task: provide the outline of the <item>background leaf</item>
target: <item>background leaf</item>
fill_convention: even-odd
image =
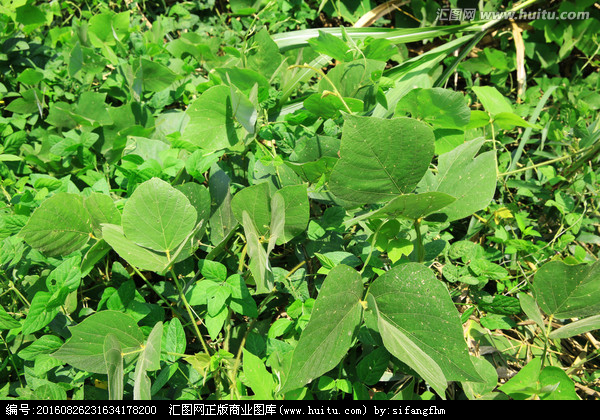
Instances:
[[[212,87],[205,91],[199,98],[189,105],[186,112],[190,119],[183,133],[182,138],[187,141],[209,152],[220,150],[236,145],[239,140],[235,127],[230,89],[226,86],[221,85]]]
[[[25,227],[21,230],[20,234],[29,245],[48,256],[57,256],[66,255],[82,248],[88,241],[92,232],[92,220],[83,203],[83,197],[70,193],[59,193],[44,201],[32,215]]]
[[[346,116],[344,123],[340,153],[341,158],[332,171],[329,184],[332,194],[341,199],[358,204],[386,202],[398,195],[407,193],[413,190],[425,173],[433,156],[434,146],[434,137],[431,129],[419,121],[406,118],[400,118],[388,120],[371,117]]]

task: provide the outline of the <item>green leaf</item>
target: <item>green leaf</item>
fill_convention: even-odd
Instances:
[[[464,96],[459,92],[441,88],[432,88],[428,89],[418,88],[408,92],[397,104],[395,114],[398,115],[408,112],[412,117],[431,124],[435,128],[462,128],[469,123],[471,112],[466,103]]]
[[[51,383],[44,383],[35,389],[33,399],[42,400],[47,400],[64,401],[67,399],[67,395],[65,389],[57,384]]]
[[[427,193],[400,195],[393,199],[381,208],[377,210],[358,216],[345,222],[348,227],[358,221],[368,218],[371,219],[394,219],[403,218],[412,220],[416,220],[438,211],[453,203],[456,199],[448,194],[439,192],[425,192]]]
[[[255,70],[267,78],[271,78],[283,60],[283,56],[279,52],[279,46],[274,42],[266,28],[263,28],[253,36],[254,46],[247,51],[246,59],[248,67]]]
[[[105,223],[118,225],[121,224],[121,214],[116,207],[112,199],[109,195],[94,192],[88,197],[84,198],[84,205],[90,216],[93,228],[94,235],[99,238],[101,237],[101,225]]]
[[[307,189],[306,185],[293,185],[284,187],[271,194],[268,183],[263,182],[243,189],[234,196],[231,202],[231,209],[235,217],[241,224],[243,220],[242,213],[246,211],[254,223],[258,234],[262,236],[272,235],[271,227],[272,217],[271,203],[275,196],[283,202],[284,220],[283,232],[276,237],[279,246],[305,231],[310,215]]]
[[[495,87],[489,86],[476,86],[472,88],[485,110],[493,116],[502,113],[508,113],[513,114],[512,106],[506,97],[498,91]]]
[[[315,93],[306,98],[303,103],[304,107],[309,111],[314,114],[325,119],[329,118],[333,118],[339,115],[340,111],[348,112],[348,109],[353,112],[361,112],[364,107],[362,100],[351,98],[341,98],[333,94],[325,93]]]
[[[268,293],[272,290],[274,283],[273,276],[269,262],[267,253],[260,241],[254,222],[246,211],[242,212],[242,224],[247,244],[248,254],[250,258],[250,269],[257,286],[256,292],[259,294]]]
[[[284,382],[281,392],[286,392],[301,387],[337,366],[348,351],[353,342],[359,326],[362,314],[361,300],[363,292],[363,282],[357,271],[345,265],[340,265],[331,270],[324,281],[314,305],[310,320],[303,331],[293,353],[289,372]]]
[[[548,366],[541,370],[542,358],[534,358],[507,382],[499,387],[499,390],[505,393],[515,400],[524,400],[536,396],[543,400],[579,400],[573,382],[563,370],[557,367]]]
[[[339,61],[346,61],[353,58],[352,57],[349,46],[338,37],[323,31],[318,31],[318,37],[314,38],[308,39],[308,43],[316,52],[327,55]]]
[[[463,382],[462,385],[465,392],[469,399],[473,400],[493,391],[498,386],[498,374],[494,365],[482,357],[471,356],[471,359],[480,376],[485,380],[482,382]]]
[[[447,381],[440,366],[411,339],[392,323],[388,321],[388,318],[384,315],[379,314],[378,319],[378,328],[384,342],[385,347],[396,357],[416,371],[438,394],[441,398],[445,399],[445,390],[447,386]]]
[[[130,12],[128,11],[120,13],[116,13],[108,10],[107,12],[97,13],[89,19],[89,34],[93,45],[97,47],[104,44],[110,45],[114,45],[128,32],[130,23]]]
[[[39,208],[35,210],[25,227],[21,230],[20,234],[29,245],[48,256],[59,256],[69,254],[82,248],[88,241],[93,231],[92,219],[84,206],[83,197],[76,194],[66,193],[58,193],[42,203]]]
[[[123,357],[119,340],[114,334],[107,334],[104,343],[104,357],[108,378],[108,384],[109,400],[122,400],[124,388],[123,384],[124,380],[123,363]]]
[[[22,24],[25,26],[30,28],[29,30],[44,24],[46,21],[45,15],[38,7],[31,5],[25,4],[20,6],[15,9],[16,13],[16,17],[15,18],[17,22]]]
[[[346,116],[343,128],[340,154],[341,158],[335,166],[331,174],[329,185],[332,194],[346,201],[358,204],[385,202],[399,195],[412,191],[426,172],[434,153],[434,138],[432,130],[426,124],[407,118],[399,118],[390,120],[371,117]]]
[[[552,339],[558,339],[567,338],[594,330],[600,329],[600,315],[590,316],[590,317],[575,321],[570,323],[551,332],[549,336]]]
[[[35,341],[28,346],[21,350],[17,353],[18,357],[26,361],[34,361],[40,356],[45,354],[49,354],[55,351],[63,345],[63,341],[59,337],[52,335],[43,335],[35,340]]]
[[[270,203],[271,219],[269,230],[269,239],[267,249],[267,255],[269,255],[275,247],[276,244],[283,235],[284,231],[286,216],[284,199],[282,195],[275,193],[272,198]]]
[[[480,139],[467,142],[440,156],[438,160],[438,171],[437,176],[430,175],[424,179],[424,186],[426,191],[434,191],[443,192],[456,197],[456,201],[442,209],[441,213],[447,216],[447,221],[453,221],[467,217],[475,212],[484,208],[490,203],[494,195],[496,187],[496,161],[495,152],[491,151],[483,153],[476,157],[475,156],[484,143],[484,139]]]
[[[519,116],[511,112],[502,112],[494,115],[493,122],[497,124],[500,128],[505,129],[511,129],[516,126],[520,127],[533,128],[539,128],[534,125],[529,123]]]
[[[191,154],[187,159],[185,165],[186,171],[198,181],[201,182],[205,182],[205,172],[209,170],[213,164],[219,161],[219,160],[223,152],[208,152],[199,148]]]
[[[102,229],[103,238],[118,254],[130,264],[140,269],[162,273],[170,264],[170,259],[164,254],[141,247],[130,240],[124,235],[122,227],[117,225],[105,224]]]
[[[219,150],[228,148],[237,144],[239,140],[236,132],[232,104],[229,87],[221,85],[214,86],[205,91],[199,98],[189,105],[186,113],[190,119],[182,135],[182,139],[187,141],[207,151],[212,152]]]
[[[230,179],[226,173],[218,166],[214,165],[211,170],[209,181],[209,189],[211,200],[211,215],[209,220],[210,228],[210,238],[212,244],[217,245],[221,244],[234,230],[238,223],[232,211],[231,205],[232,197],[230,190]]]
[[[38,291],[33,298],[24,323],[23,322],[22,333],[25,335],[38,331],[50,323],[59,312],[59,307],[55,306],[50,309],[47,308],[48,304],[53,296],[50,292]]]
[[[0,330],[8,330],[20,327],[21,324],[13,318],[5,311],[4,307],[0,305]]]
[[[167,352],[183,354],[185,353],[187,343],[186,340],[186,335],[180,320],[177,318],[173,318],[168,324],[165,332],[165,336],[163,341],[165,349]],[[179,356],[166,354],[167,360],[172,362],[178,359]]]
[[[163,334],[163,322],[157,322],[152,329],[144,346],[143,347],[143,351],[139,357],[144,360],[144,369],[148,371],[154,371],[160,369],[161,342]]]
[[[141,357],[137,362],[134,374],[134,385],[133,400],[151,400],[151,382],[144,368],[144,361]]]
[[[509,330],[515,327],[516,323],[509,317],[504,315],[494,314],[490,314],[480,318],[481,325],[490,330],[504,329]]]
[[[204,278],[211,280],[215,282],[224,282],[227,278],[227,267],[219,262],[207,260],[200,260],[198,263],[199,270]]]
[[[310,215],[310,206],[308,198],[307,185],[290,185],[277,190],[272,197],[279,196],[284,200],[285,222],[282,233],[277,240],[277,244],[280,245],[289,241],[295,237],[301,234],[305,231],[309,221]]]
[[[89,316],[79,324],[69,328],[72,337],[58,350],[52,356],[78,369],[89,372],[103,374],[108,374],[104,357],[104,342],[108,334],[113,334],[120,344],[123,354],[129,354],[124,361],[129,362],[138,355],[143,346],[144,336],[142,331],[132,317],[123,313],[114,311],[102,311]]]
[[[352,105],[348,104],[351,110],[356,109],[357,101],[362,101],[364,107],[359,111],[370,111],[376,104],[378,87],[376,82],[379,78],[384,69],[385,63],[381,61],[362,59],[343,63],[337,65],[327,73],[327,79],[322,79],[318,86],[318,93],[323,94],[333,91],[338,92],[344,98],[352,98],[349,103],[356,102]]]
[[[361,381],[363,383],[368,386],[372,386],[379,382],[387,368],[390,360],[390,353],[383,348],[377,348],[361,359],[356,366],[357,374]]]
[[[141,246],[160,252],[173,252],[192,231],[196,225],[197,213],[195,209],[184,194],[164,181],[154,178],[139,185],[124,206],[122,218],[123,232],[128,239]]]
[[[259,235],[264,236],[268,233],[271,221],[270,197],[269,184],[264,182],[259,184],[247,187],[241,190],[235,195],[231,201],[231,209],[236,219],[241,223],[243,222],[243,212],[246,212],[255,225],[256,230]]]
[[[468,349],[464,337],[459,315],[449,294],[443,283],[436,279],[431,270],[417,263],[408,263],[394,267],[374,281],[369,289],[370,293],[375,299],[380,319],[385,320],[387,330],[396,329],[403,335],[398,340],[404,340],[404,336],[431,358],[440,367],[447,381],[478,381],[480,378],[469,357]]]
[[[187,362],[203,377],[206,377],[207,372],[210,366],[211,356],[205,353],[197,353],[193,356],[189,356],[184,359]]]
[[[227,279],[227,283],[231,288],[231,299],[228,306],[235,312],[248,317],[255,318],[258,316],[258,308],[256,302],[252,297],[242,277],[238,274],[234,274]]]
[[[244,348],[243,351],[243,371],[248,384],[254,393],[254,398],[261,400],[272,400],[274,397],[275,382],[272,374],[268,372],[262,360]]]
[[[523,311],[528,317],[530,319],[534,321],[541,329],[545,329],[545,324],[543,318],[536,301],[531,295],[524,293],[519,293],[518,298],[519,298],[519,302]]]
[[[139,77],[142,81],[143,90],[151,92],[159,92],[169,87],[178,79],[178,75],[176,74],[167,67],[157,62],[142,58],[140,60],[140,67],[138,68],[136,77]]]
[[[139,355],[134,374],[134,379],[133,400],[147,400],[151,399],[151,382],[146,372],[160,369],[160,363],[161,343],[163,332],[163,322],[157,322],[151,331],[140,355]]]
[[[87,91],[82,93],[78,100],[77,105],[71,114],[71,117],[79,124],[88,126],[109,125],[114,123],[108,111],[108,107],[106,103],[106,93],[95,92],[91,91]]]
[[[558,318],[577,318],[597,315],[600,311],[600,263],[577,265],[568,265],[560,261],[552,261],[545,264],[536,272],[533,283],[534,295],[540,308],[548,315],[553,315]]]

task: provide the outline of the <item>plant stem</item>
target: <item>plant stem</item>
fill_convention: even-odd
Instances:
[[[422,235],[421,232],[421,220],[420,218],[415,220],[413,226],[415,230],[416,236],[416,241],[417,259],[419,263],[422,263],[425,259],[425,252]]]
[[[14,282],[10,280],[6,274],[2,271],[0,269],[0,272],[4,278],[4,280],[8,282],[8,284],[4,287],[7,287],[9,290],[14,292],[22,301],[26,306],[30,307],[31,305],[30,303],[14,285]]]
[[[205,341],[202,336],[195,319],[190,306],[180,285],[176,275],[171,267],[170,273],[178,290],[181,299],[185,307],[192,324],[197,337],[198,337],[206,354],[211,354],[207,346]]]
[[[152,285],[140,271],[137,267],[133,266],[131,266],[136,273],[146,284],[165,304],[177,313],[177,315],[181,317],[181,316],[176,309],[172,307],[171,303]]]
[[[511,175],[540,167],[548,165],[574,157],[574,155],[581,153],[589,149],[591,147],[588,147],[577,151],[572,154],[558,158],[553,159],[536,164],[527,167],[514,170],[498,174],[498,177],[502,177]]]
[[[1,338],[4,344],[9,356],[9,359],[12,365],[18,380],[21,387],[25,386],[24,385],[20,376],[19,371],[15,363],[13,358],[13,354],[10,350],[7,343],[2,335],[0,333],[0,338]]]

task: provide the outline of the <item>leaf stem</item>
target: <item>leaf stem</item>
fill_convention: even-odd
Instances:
[[[291,65],[288,69],[299,67],[297,68],[307,68],[312,70],[318,73],[332,86],[333,90],[333,94],[339,98],[346,109],[348,113],[352,114],[353,113],[338,90],[337,88],[324,72],[320,69],[311,66],[306,64],[302,65]]]
[[[547,328],[545,332],[544,347],[541,364],[541,369],[543,369],[547,358],[548,351],[549,337],[552,326],[553,319],[554,315],[552,314],[551,314],[548,319],[548,324]]]
[[[359,273],[362,275],[368,264],[372,256],[374,247],[376,242],[377,236],[381,228],[387,221],[387,219],[383,219],[378,227],[374,233],[369,253],[364,263],[362,268]]]

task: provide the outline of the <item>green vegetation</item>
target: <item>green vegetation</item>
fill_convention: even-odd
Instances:
[[[485,11],[523,11],[588,12],[584,19],[481,19],[449,20],[439,10],[465,7],[431,0],[386,3],[369,0],[253,0],[185,2],[88,0],[84,2],[19,0],[0,3],[0,262],[0,397],[24,399],[474,399],[599,399],[600,261],[600,12],[593,1],[539,3],[485,2]]]

